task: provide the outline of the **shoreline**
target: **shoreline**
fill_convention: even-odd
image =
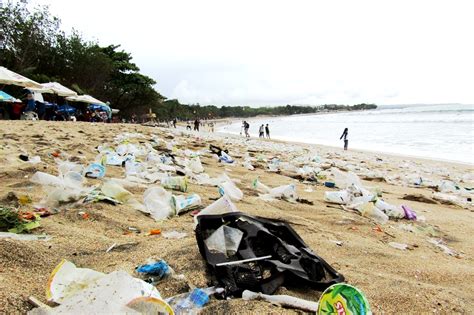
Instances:
[[[403,158],[428,161],[433,162],[446,163],[472,168],[474,172],[474,161],[470,163],[468,162],[447,159],[415,155],[406,154],[404,153],[388,152],[366,149],[362,149],[356,148],[352,149],[350,147],[348,151],[364,154],[363,153],[377,154],[382,155],[389,157]],[[272,138],[269,140],[281,143],[286,143],[299,145],[304,146],[315,146],[322,147],[328,149],[335,149],[339,151],[345,151],[340,147],[331,145],[307,142],[305,142],[294,140]],[[239,133],[233,133],[220,130],[221,128],[227,124],[232,124],[240,121],[246,118],[226,118],[225,120],[219,121],[216,120],[216,125],[215,129],[217,133],[224,135],[229,135],[239,137]],[[269,116],[272,117],[291,117],[296,115],[288,115],[286,116]],[[249,119],[249,121],[254,120],[261,118],[262,117],[253,117]],[[260,138],[251,136],[250,139],[258,139]],[[327,113],[321,113],[324,114],[329,114]]]

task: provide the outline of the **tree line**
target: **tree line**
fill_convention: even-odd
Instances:
[[[260,115],[286,115],[312,113],[323,111],[372,109],[377,107],[372,104],[362,104],[351,106],[336,105],[310,106],[298,106],[292,105],[273,107],[227,106],[181,104],[177,99],[168,99],[154,89],[155,80],[140,73],[140,69],[132,60],[132,54],[120,49],[120,45],[99,46],[98,42],[85,40],[78,31],[74,30],[68,35],[60,27],[60,20],[51,14],[47,6],[39,6],[31,10],[23,3],[8,1],[0,9],[0,65],[8,68],[38,82],[58,82],[74,90],[80,94],[89,94],[103,101],[109,101],[112,107],[119,109],[122,116],[127,117],[133,114],[142,115],[148,113],[150,109],[162,120],[176,118],[181,119],[235,117],[248,117]],[[5,92],[14,95],[21,95],[21,88],[6,85]]]

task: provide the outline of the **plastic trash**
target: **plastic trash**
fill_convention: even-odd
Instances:
[[[455,251],[448,247],[445,242],[441,239],[437,239],[431,238],[433,239],[429,239],[428,242],[443,250],[444,253],[450,256],[459,257],[460,255]]]
[[[153,219],[158,220],[162,220],[174,215],[175,213],[172,207],[172,194],[161,187],[154,186],[147,189],[144,193],[143,198],[146,211]]]
[[[389,242],[388,245],[396,249],[403,250],[404,250],[408,249],[408,245],[406,244],[394,242]]]
[[[281,221],[250,216],[238,212],[220,215],[204,216],[198,216],[198,224],[196,228],[196,238],[200,252],[207,263],[208,269],[221,286],[225,288],[225,295],[239,297],[244,289],[253,290],[267,294],[273,294],[279,286],[291,283],[307,283],[309,287],[326,288],[332,284],[343,281],[344,277],[338,273],[320,257],[313,253],[289,224]],[[223,248],[223,232],[219,233],[218,242],[210,242],[211,237],[218,230],[223,227],[236,229],[243,233],[239,246],[234,247],[238,251],[232,256],[227,256],[221,252]],[[212,249],[207,246],[209,242],[213,245]],[[214,245],[218,245],[219,251],[215,250]]]
[[[270,188],[262,183],[260,182],[259,178],[256,178],[252,183],[252,188],[258,191],[258,192],[266,194],[270,192]]]
[[[216,230],[205,240],[205,244],[211,252],[216,251],[224,254],[227,256],[232,256],[236,253],[241,241],[244,233],[237,229],[222,225]]]
[[[204,172],[204,169],[202,165],[199,157],[196,157],[186,161],[185,166],[192,172],[196,174],[198,174]]]
[[[105,175],[105,168],[102,164],[96,163],[92,163],[85,169],[84,174],[86,177],[95,178],[103,178]]]
[[[211,215],[229,213],[238,211],[236,207],[228,196],[225,195],[198,213],[194,218],[195,226],[197,225],[197,220],[198,216],[203,215]]]
[[[242,164],[242,166],[246,168],[248,170],[253,171],[255,169],[251,162],[247,160],[245,160]]]
[[[171,308],[161,297],[156,288],[152,285],[140,279],[135,278],[123,271],[115,271],[109,274],[105,274],[89,269],[81,268],[77,268],[71,263],[63,261],[53,272],[48,283],[48,288],[47,292],[48,300],[62,304],[54,308],[42,308],[31,311],[30,314],[115,314],[124,313],[133,314],[137,313],[133,309],[138,306],[136,301],[140,301],[146,304],[153,304],[154,308],[160,310],[155,313],[172,314],[173,312]],[[140,299],[145,297],[148,302]]]
[[[351,172],[343,172],[336,168],[332,168],[331,171],[334,176],[334,182],[336,187],[343,189],[353,185],[360,187],[362,187],[362,185],[359,178],[355,173]]]
[[[288,184],[290,185],[285,185],[277,187],[270,189],[269,193],[268,193],[271,197],[291,201],[295,201],[298,197],[296,191],[296,186],[293,184]]]
[[[347,204],[350,202],[351,198],[349,193],[346,189],[341,191],[331,191],[325,192],[325,201],[332,203],[341,204]]]
[[[42,172],[37,172],[31,177],[30,181],[34,183],[39,184],[43,186],[62,186],[62,181],[59,177]]]
[[[34,156],[30,158],[29,158],[28,162],[32,164],[36,164],[41,163],[41,159],[40,156]]]
[[[261,300],[266,301],[273,304],[278,305],[300,309],[309,312],[316,313],[318,309],[318,302],[315,302],[302,299],[287,295],[268,295],[247,290],[244,290],[242,294],[242,300]]]
[[[83,173],[83,166],[76,163],[75,162],[65,161],[56,160],[57,162],[57,164],[60,175],[63,175],[69,172]]]
[[[127,175],[134,175],[139,174],[145,171],[143,164],[139,162],[128,160],[125,163],[125,171]]]
[[[204,306],[206,304],[209,302],[209,295],[210,295],[217,291],[213,288],[206,289],[195,288],[191,292],[183,294],[170,298],[166,300],[172,308],[176,315],[187,314],[197,314]]]
[[[161,180],[161,184],[166,188],[183,192],[187,192],[187,181],[186,177],[174,177],[168,176],[170,177],[166,177]]]
[[[46,290],[46,299],[51,302],[61,303],[66,299],[74,295],[87,286],[105,275],[106,274],[87,268],[78,268],[72,263],[66,260],[62,260],[59,264],[53,271],[49,277],[48,286]]]
[[[113,181],[109,180],[104,183],[101,188],[102,193],[107,196],[115,199],[123,203],[125,203],[130,199],[132,198],[132,194],[129,191],[125,189],[119,184]]]
[[[195,209],[201,206],[201,199],[199,195],[197,194],[191,194],[193,195],[185,196],[172,196],[172,203],[175,210],[176,215],[180,214],[181,213]]]
[[[238,201],[242,199],[243,197],[243,192],[235,185],[233,181],[229,180],[219,183],[218,185],[219,189],[219,194],[220,192],[221,196],[226,195],[231,199],[234,201]]]
[[[181,239],[186,237],[187,235],[188,234],[184,232],[172,231],[164,231],[166,232],[162,232],[163,237],[167,238],[168,239]]]
[[[439,192],[446,193],[450,193],[448,192],[454,193],[459,191],[460,190],[453,181],[443,180],[438,186],[438,187]]]
[[[170,276],[174,274],[173,269],[163,260],[161,259],[157,261],[152,261],[146,264],[136,267],[136,272],[147,281],[155,284],[161,280]]]
[[[234,160],[229,156],[231,155],[229,155],[223,151],[221,152],[221,156],[219,157],[219,161],[226,163],[230,163],[228,164],[234,163]]]
[[[42,241],[48,241],[52,239],[52,237],[48,235],[44,235],[24,234],[20,234],[8,232],[0,232],[0,238],[10,238],[15,240],[26,241],[35,241],[39,240]]]
[[[73,171],[69,171],[64,175],[63,180],[63,184],[66,188],[75,189],[81,189],[84,181],[84,178],[81,173],[80,173]]]
[[[407,206],[406,205],[402,205],[401,207],[404,212],[404,217],[409,220],[417,220],[417,216],[416,213]]]
[[[363,216],[370,218],[376,222],[380,224],[385,224],[389,219],[387,215],[379,209],[371,202],[367,202],[362,206],[358,209]]]
[[[125,159],[117,154],[112,152],[106,152],[105,158],[105,162],[107,165],[120,166],[121,166]]]
[[[324,314],[361,314],[371,315],[372,313],[368,300],[360,290],[353,286],[343,283],[339,283],[333,285],[326,289],[320,297],[317,314],[323,315]]]
[[[405,218],[405,212],[401,207],[397,207],[387,203],[381,199],[377,199],[375,203],[375,206],[382,211],[389,217],[398,219]]]
[[[194,179],[196,183],[200,185],[212,186],[216,186],[220,183],[219,179],[215,178],[211,178],[208,174],[204,173],[202,173],[194,176]]]

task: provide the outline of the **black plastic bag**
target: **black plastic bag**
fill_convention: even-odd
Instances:
[[[331,285],[344,281],[344,277],[335,270],[323,259],[312,252],[304,242],[288,223],[281,221],[249,216],[239,212],[220,215],[203,215],[197,217],[196,237],[199,249],[218,285],[225,288],[225,296],[231,296],[240,297],[243,290],[250,290],[267,294],[272,294],[283,284],[296,286],[307,285],[317,290],[322,291]],[[238,229],[244,233],[236,253],[228,257],[226,254],[214,251],[210,251],[206,245],[205,240],[222,225]],[[238,262],[246,259],[253,261],[247,262]],[[267,256],[272,256],[265,259],[255,260]],[[235,263],[227,265],[230,261]]]

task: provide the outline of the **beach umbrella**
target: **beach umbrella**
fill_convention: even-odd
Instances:
[[[0,102],[21,102],[21,101],[6,93],[2,91],[0,91]]]
[[[35,88],[40,89],[44,87],[40,84],[34,81],[14,72],[4,67],[0,66],[0,84],[13,85],[15,85],[24,87],[29,88]]]
[[[70,96],[77,96],[76,92],[68,88],[57,82],[50,82],[46,83],[41,83],[41,84],[43,88],[41,89],[31,89],[34,91],[45,93],[55,94],[59,96],[65,97]]]
[[[77,102],[81,102],[91,104],[96,104],[105,105],[107,104],[103,102],[99,100],[98,100],[93,97],[89,95],[80,95],[78,96],[74,96],[66,97],[67,100]]]

